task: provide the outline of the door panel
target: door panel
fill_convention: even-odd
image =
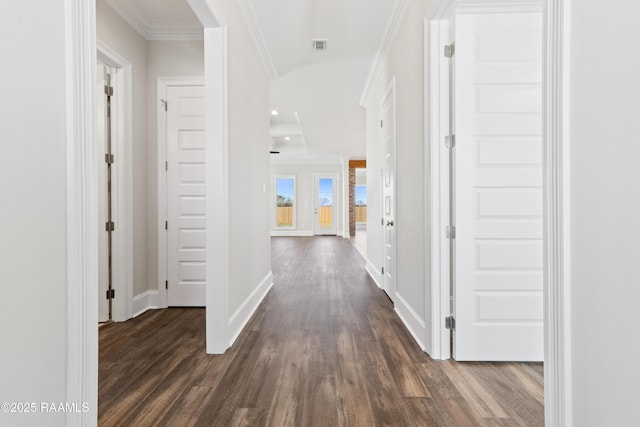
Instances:
[[[457,15],[455,26],[455,120],[456,124],[454,222],[456,228],[455,245],[455,312],[454,357],[458,360],[492,360],[541,361],[543,356],[542,248],[541,91],[541,33],[542,23],[541,14]]]
[[[381,126],[380,135],[383,156],[382,161],[383,231],[383,251],[384,259],[383,288],[392,301],[395,301],[396,279],[396,234],[395,221],[396,215],[395,192],[396,178],[395,169],[395,85],[393,83],[381,103]]]
[[[168,217],[167,246],[168,306],[205,306],[205,210],[205,142],[204,119],[204,88],[200,86],[169,86],[167,90],[168,109],[167,114],[167,211]]]
[[[314,208],[315,222],[315,235],[337,235],[337,214],[336,203],[337,199],[336,195],[336,191],[338,180],[337,175],[330,175],[326,176],[315,176],[315,204]]]

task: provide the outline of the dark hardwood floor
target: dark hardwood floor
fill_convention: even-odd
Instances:
[[[223,355],[205,355],[205,309],[172,309],[151,311],[127,322],[108,325],[100,329],[99,396],[99,424],[103,426],[192,425],[219,426],[543,426],[543,377],[541,364],[511,363],[461,363],[433,360],[419,349],[394,312],[390,300],[368,277],[361,257],[346,239],[331,237],[312,238],[272,238],[274,286],[234,345]]]

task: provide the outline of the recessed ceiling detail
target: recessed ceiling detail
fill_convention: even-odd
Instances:
[[[186,0],[105,0],[109,5],[126,21],[147,40],[203,40],[203,27],[193,12]]]
[[[298,115],[296,112],[292,112],[288,113],[280,111],[278,115],[272,115],[270,123],[271,124],[270,133],[272,140],[272,147],[280,149],[284,147],[300,146],[304,146],[305,142]]]

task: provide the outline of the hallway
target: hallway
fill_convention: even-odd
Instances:
[[[323,237],[319,238],[272,238],[274,286],[236,342],[223,356],[205,355],[204,309],[174,309],[150,311],[133,320],[100,328],[99,396],[99,425],[216,425],[280,426],[385,425],[404,426],[543,425],[542,364],[502,363],[462,363],[434,361],[419,349],[395,313],[386,295],[369,279],[360,256],[347,238]]]

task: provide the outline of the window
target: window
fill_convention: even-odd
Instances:
[[[275,228],[295,228],[296,206],[296,196],[295,176],[279,176],[275,178],[275,207]]]
[[[355,187],[355,203],[356,223],[367,223],[367,185],[359,185]]]

